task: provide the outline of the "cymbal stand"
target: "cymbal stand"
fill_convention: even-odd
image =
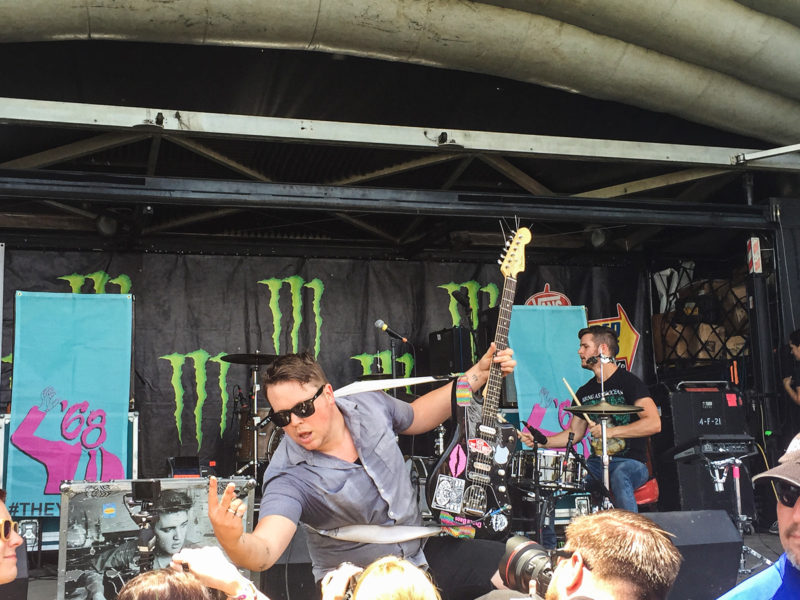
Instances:
[[[606,493],[610,488],[610,457],[608,453],[607,438],[607,425],[609,417],[608,415],[600,415],[602,450],[603,478],[603,483]],[[603,501],[603,508],[614,508],[608,495],[605,495]]]
[[[736,514],[733,521],[741,535],[753,533],[751,518],[747,515],[742,513],[740,474],[740,469],[743,457],[731,457],[713,461],[706,457],[706,466],[713,481],[715,492],[723,492],[729,469],[733,476],[736,507]],[[743,544],[740,556],[739,574],[751,574],[757,566],[773,564],[767,558],[745,544]],[[746,568],[746,557],[748,553],[759,561],[754,567]]]
[[[610,457],[608,453],[607,434],[607,428],[609,417],[608,415],[600,415],[602,456],[603,472],[603,484],[606,491],[610,490]],[[601,394],[600,400],[601,402],[605,399],[604,380],[604,372],[603,365],[609,362],[605,356],[600,354],[600,372]],[[609,496],[605,496],[603,502],[603,508],[613,508]]]
[[[261,419],[258,414],[257,407],[258,393],[260,389],[260,385],[258,382],[258,365],[250,366],[251,389],[250,396],[249,417],[252,421],[253,425],[252,430],[252,454],[251,458],[248,462],[235,472],[235,475],[240,475],[246,471],[249,467],[253,466],[253,478],[258,479],[258,466],[259,462],[258,455],[258,438],[260,429],[267,423],[266,419]]]

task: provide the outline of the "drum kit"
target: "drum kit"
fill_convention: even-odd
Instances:
[[[257,480],[263,466],[268,462],[283,436],[283,430],[267,420],[269,410],[268,403],[259,394],[261,387],[259,381],[259,367],[269,364],[277,358],[275,355],[256,353],[249,354],[229,354],[221,357],[221,361],[249,366],[250,392],[246,398],[240,391],[234,398],[234,413],[238,421],[239,438],[236,447],[237,469],[234,474],[241,475],[250,470]]]
[[[576,516],[612,507],[609,489],[609,442],[606,433],[609,420],[615,415],[632,414],[641,411],[642,407],[627,405],[613,405],[603,400],[595,405],[581,405],[570,407],[565,410],[593,424],[592,418],[599,420],[601,427],[601,455],[603,467],[603,481],[591,482],[586,479],[592,475],[586,469],[584,457],[573,448],[571,439],[564,451],[540,449],[534,441],[534,450],[523,450],[516,452],[512,458],[511,467],[512,527],[519,533],[546,543],[542,538],[547,520],[554,524],[556,536],[563,540],[563,528]],[[601,493],[599,497],[589,492],[589,488],[599,489]]]

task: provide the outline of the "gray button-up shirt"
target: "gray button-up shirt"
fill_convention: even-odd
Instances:
[[[422,523],[415,492],[401,452],[396,442],[395,433],[407,429],[413,421],[413,411],[410,405],[380,392],[368,392],[335,399],[357,448],[361,464],[350,463],[323,453],[305,450],[286,435],[272,457],[264,476],[264,487],[260,512],[262,516],[277,514],[320,530],[328,530],[347,525],[418,525]],[[363,567],[383,555],[392,554],[404,557],[417,566],[426,564],[422,549],[423,539],[393,544],[370,544],[337,540],[307,529],[309,550],[313,565],[313,573],[317,580],[346,560]]]

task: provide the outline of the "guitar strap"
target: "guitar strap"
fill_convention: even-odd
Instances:
[[[353,542],[385,544],[396,543],[440,535],[442,531],[442,527],[410,526],[350,525],[328,530],[319,530],[306,525],[310,529],[322,535],[336,539]]]

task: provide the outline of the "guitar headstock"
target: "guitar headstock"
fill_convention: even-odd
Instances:
[[[525,269],[525,246],[530,242],[532,235],[528,228],[522,227],[516,231],[511,239],[506,245],[506,250],[501,262],[499,260],[501,273],[506,277],[516,277],[517,274]]]

